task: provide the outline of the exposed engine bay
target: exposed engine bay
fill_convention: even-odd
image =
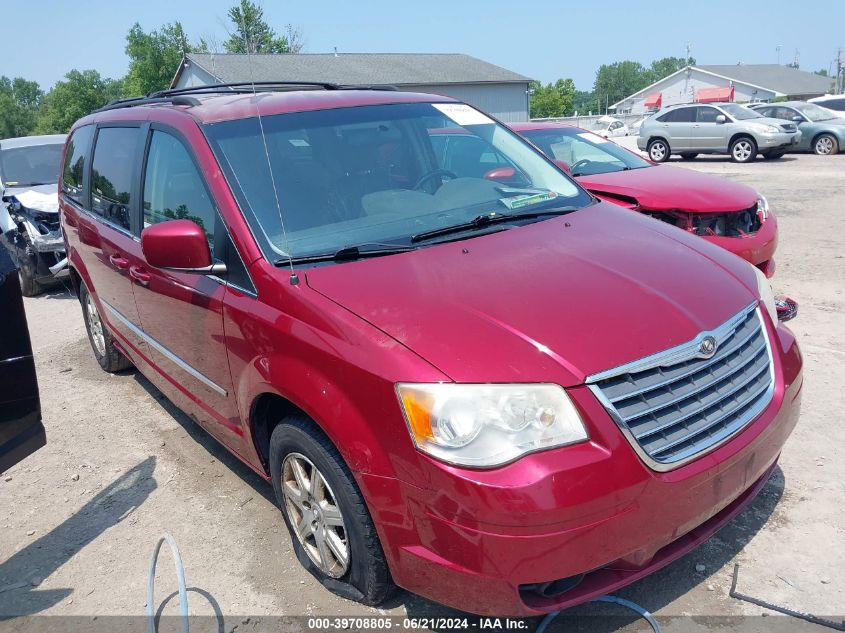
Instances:
[[[691,213],[683,211],[649,211],[642,208],[641,212],[654,218],[671,224],[700,236],[737,237],[742,237],[756,233],[761,227],[763,219],[756,205],[747,209],[733,212],[711,213]]]

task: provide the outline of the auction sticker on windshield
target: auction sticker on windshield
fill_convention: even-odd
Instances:
[[[557,197],[557,193],[553,191],[539,193],[505,198],[500,199],[500,202],[509,209],[513,210],[540,203]]]
[[[458,125],[463,126],[471,125],[490,124],[494,121],[481,112],[465,104],[459,103],[447,103],[443,104],[431,104]]]

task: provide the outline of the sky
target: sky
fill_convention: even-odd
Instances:
[[[709,0],[705,3],[679,0],[576,2],[568,0],[536,0],[527,4],[498,0],[335,0],[297,1],[263,0],[265,16],[278,33],[289,22],[303,31],[307,52],[392,52],[465,53],[546,83],[561,78],[572,78],[579,90],[590,90],[599,65],[629,58],[647,64],[658,57],[684,56],[687,43],[699,64],[777,63],[780,46],[780,63],[791,63],[798,49],[802,70],[830,69],[838,47],[845,47],[845,0],[816,0],[804,6],[775,0],[767,3]],[[135,21],[147,31],[178,19],[192,40],[216,38],[220,43],[226,39],[226,10],[237,0],[111,0],[0,0],[4,22],[0,75],[33,79],[47,89],[71,69],[94,69],[107,77],[119,77],[126,73],[125,35]],[[835,24],[839,27],[827,30],[824,24]]]

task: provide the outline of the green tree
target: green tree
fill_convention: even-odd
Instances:
[[[37,83],[18,77],[13,79],[3,76],[0,80],[0,138],[6,138],[30,135],[35,131],[37,111],[44,94]]]
[[[65,75],[65,80],[57,82],[51,90],[44,96],[39,110],[36,131],[40,133],[66,133],[75,121],[113,100],[120,98],[123,91],[123,81],[103,78],[94,70],[79,71],[74,69]]]
[[[183,55],[189,52],[205,52],[204,44],[191,45],[181,24],[177,21],[146,33],[137,22],[133,25],[126,37],[126,53],[130,60],[128,73],[124,79],[124,95],[129,96],[145,95],[155,91],[167,89],[177,69]]]
[[[266,53],[290,53],[291,49],[287,37],[277,35],[264,18],[263,8],[250,0],[240,0],[239,4],[230,8],[227,14],[234,26],[234,30],[223,46],[228,53],[247,53],[251,54]]]
[[[828,72],[827,69],[820,69],[816,71],[814,71],[814,74],[826,77],[828,76]]]
[[[638,62],[627,60],[609,64],[601,65],[597,71],[594,86],[595,97],[599,103],[599,110],[604,109],[607,104],[612,104],[642,89],[651,83],[651,71]]]
[[[529,103],[530,114],[531,118],[548,118],[568,116],[573,113],[573,104],[576,93],[574,82],[570,79],[558,79],[554,84],[550,83],[544,86],[539,82],[532,82]]]
[[[693,58],[665,57],[652,62],[649,69],[649,83],[653,83],[662,79],[690,65],[695,65],[697,61]]]

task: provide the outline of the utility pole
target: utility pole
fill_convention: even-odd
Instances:
[[[839,48],[837,53],[836,68],[837,66],[835,89],[835,94],[841,94],[843,91],[843,71],[842,48]]]
[[[781,63],[781,53],[782,45],[778,45],[776,46],[777,58],[777,64],[780,65]]]

